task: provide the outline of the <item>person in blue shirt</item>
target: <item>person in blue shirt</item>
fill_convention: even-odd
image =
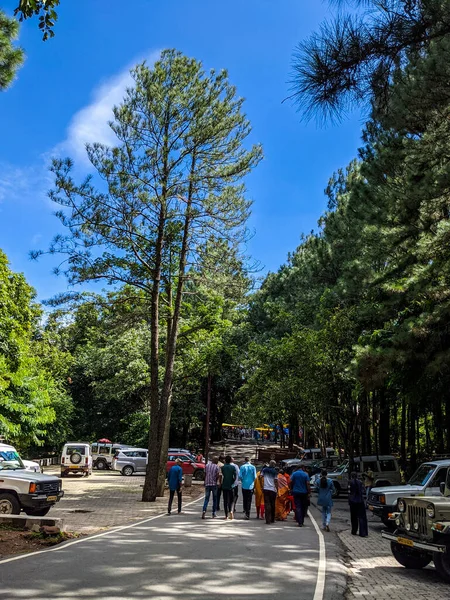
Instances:
[[[307,513],[309,499],[311,494],[310,480],[309,476],[303,468],[301,467],[291,475],[291,479],[290,486],[293,493],[295,508],[295,516],[299,527],[303,527],[305,517]]]
[[[169,498],[168,507],[168,515],[172,514],[171,513],[172,505],[175,493],[177,493],[178,503],[178,513],[181,513],[182,507],[182,489],[181,491],[183,473],[181,465],[181,460],[177,458],[174,465],[170,468],[168,475]]]
[[[333,501],[334,485],[332,480],[327,477],[327,471],[322,469],[321,478],[316,481],[316,490],[318,493],[318,498],[317,505],[322,508],[322,514],[323,530],[330,532],[329,526],[331,519],[331,509],[333,505]]]
[[[251,506],[255,480],[256,480],[256,468],[250,462],[250,458],[245,456],[245,463],[240,467],[239,474],[239,479],[241,482],[242,487],[243,505],[246,520],[250,519]]]

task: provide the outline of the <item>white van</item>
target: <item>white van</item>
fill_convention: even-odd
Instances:
[[[61,477],[64,477],[70,474],[77,473],[81,473],[87,476],[92,474],[93,463],[90,443],[84,442],[69,442],[64,445],[61,456]]]

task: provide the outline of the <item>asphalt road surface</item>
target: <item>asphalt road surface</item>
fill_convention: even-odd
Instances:
[[[344,577],[336,557],[338,551],[332,534],[318,532],[311,519],[307,519],[303,528],[298,528],[290,515],[289,521],[270,525],[254,518],[246,522],[239,507],[235,521],[226,521],[222,518],[201,520],[201,500],[184,507],[183,513],[157,517],[29,555],[0,561],[0,600],[103,600],[107,598],[113,600],[207,600],[232,598],[238,600],[267,600],[279,597],[285,600],[330,600],[344,597]],[[312,509],[318,522],[318,513]]]

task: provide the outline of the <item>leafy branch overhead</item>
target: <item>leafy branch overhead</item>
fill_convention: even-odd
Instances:
[[[56,10],[56,7],[60,5],[60,0],[20,0],[19,4],[13,13],[22,21],[37,15],[39,18],[39,28],[42,32],[44,41],[55,35],[53,29],[58,17]]]

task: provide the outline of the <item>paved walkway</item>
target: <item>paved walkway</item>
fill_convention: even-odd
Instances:
[[[21,599],[52,600],[172,600],[207,600],[232,598],[236,600],[271,600],[280,596],[285,600],[331,600],[343,597],[345,579],[330,555],[325,580],[325,594],[321,594],[317,586],[319,567],[319,536],[311,521],[300,530],[293,521],[271,525],[257,519],[226,521],[222,518],[200,520],[201,503],[197,502],[185,508],[185,512],[180,515],[154,517],[143,522],[66,544],[44,552],[0,562],[0,600],[17,600]]]
[[[167,505],[167,497],[159,498],[153,503],[142,503],[141,499],[144,476],[140,475],[124,477],[119,472],[94,470],[93,474],[89,478],[76,476],[63,478],[63,487],[65,494],[62,500],[51,509],[48,517],[64,518],[65,530],[83,533],[94,533],[106,528],[117,527],[134,521],[138,521],[166,511]],[[183,494],[186,503],[204,493],[203,482],[193,482],[193,487],[184,489]],[[45,473],[51,473],[49,468]]]

